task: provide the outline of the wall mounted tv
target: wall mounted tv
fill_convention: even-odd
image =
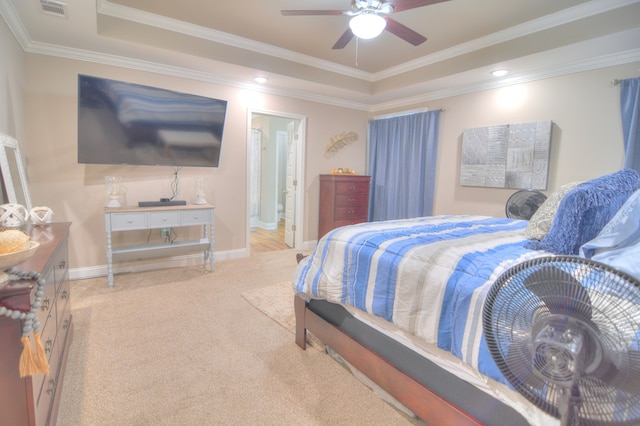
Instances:
[[[78,75],[78,162],[88,164],[160,165],[176,167],[218,167],[227,106],[227,101],[204,97],[136,84],[83,75]]]

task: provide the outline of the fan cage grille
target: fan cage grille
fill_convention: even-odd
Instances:
[[[547,199],[546,195],[539,191],[533,190],[519,190],[511,195],[508,199],[505,205],[505,213],[507,218],[511,218],[525,220],[529,220],[543,203]]]
[[[536,324],[562,311],[579,320],[594,341],[601,341],[597,348],[602,354],[592,354],[585,359],[586,372],[576,381],[581,399],[577,412],[581,425],[600,424],[640,424],[640,283],[633,278],[598,262],[572,256],[554,256],[535,259],[514,266],[499,277],[490,289],[485,304],[483,319],[486,343],[498,367],[510,384],[530,401],[549,414],[560,418],[557,402],[563,387],[552,381],[535,374],[533,362],[532,330]],[[541,271],[549,272],[548,268],[558,271],[554,279],[562,282],[558,287],[543,286],[535,290],[525,286],[525,281]],[[624,368],[626,373],[608,374],[605,381],[600,377],[602,373],[598,369],[602,355],[617,367]],[[594,352],[595,342],[588,341],[590,352]],[[553,292],[551,296],[545,295],[544,291]]]

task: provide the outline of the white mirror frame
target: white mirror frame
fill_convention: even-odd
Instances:
[[[14,138],[8,135],[0,134],[0,166],[8,203],[13,203],[23,205],[29,211],[32,207],[23,160],[18,141]]]

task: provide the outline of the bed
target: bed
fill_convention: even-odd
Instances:
[[[343,359],[423,420],[432,425],[446,424],[533,425],[557,424],[558,420],[529,403],[510,387],[491,358],[484,340],[481,320],[484,300],[493,282],[507,269],[529,259],[557,254],[579,255],[581,247],[602,239],[599,232],[612,227],[608,222],[621,223],[617,213],[633,198],[640,206],[640,177],[636,172],[623,170],[563,190],[561,196],[552,196],[530,222],[474,215],[440,216],[358,224],[335,229],[320,239],[313,253],[300,261],[294,277],[296,324],[296,343],[303,349],[306,345],[306,334],[308,330]],[[549,226],[534,239],[530,234],[546,220]],[[638,245],[637,241],[626,241],[625,244]]]

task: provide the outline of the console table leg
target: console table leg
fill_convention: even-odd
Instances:
[[[112,262],[113,258],[112,249],[112,243],[111,232],[107,231],[106,234],[106,248],[107,270],[107,275],[108,285],[111,289],[114,285],[113,273]]]
[[[214,248],[215,244],[214,237],[214,223],[215,217],[212,212],[212,214],[211,221],[209,227],[209,243],[210,241],[209,248],[209,255],[210,271],[213,272],[214,270]]]

